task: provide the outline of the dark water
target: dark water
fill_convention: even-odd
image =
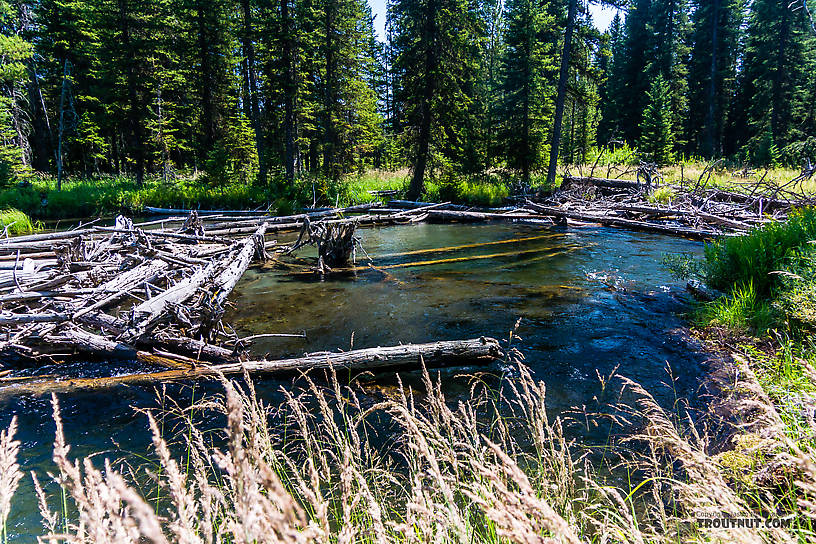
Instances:
[[[556,414],[591,402],[600,390],[597,374],[608,375],[613,369],[647,387],[663,403],[670,406],[678,396],[693,399],[702,379],[704,354],[691,350],[679,330],[687,299],[680,286],[659,263],[664,254],[680,252],[701,253],[701,243],[656,235],[601,228],[573,228],[502,225],[420,225],[360,230],[363,246],[381,272],[366,268],[366,259],[358,254],[359,271],[324,280],[270,266],[250,269],[231,298],[236,307],[227,318],[242,336],[261,333],[290,333],[306,331],[307,339],[268,338],[257,341],[256,352],[276,357],[337,348],[361,347],[485,336],[505,338],[519,317],[520,347],[537,378],[547,382],[549,408]],[[157,407],[156,395],[153,387],[122,387],[102,392],[63,395],[60,400],[72,457],[102,452],[96,459],[100,466],[104,457],[137,459],[147,451],[149,436],[144,416],[135,412],[134,407]],[[14,413],[19,419],[23,471],[36,470],[44,481],[49,470],[54,429],[47,398],[17,398],[0,404],[0,425],[5,427]],[[25,478],[14,502],[7,530],[16,542],[33,542],[40,523],[29,478]],[[492,369],[460,367],[442,370],[450,399],[466,393],[465,381],[455,377],[463,372]],[[258,392],[269,399],[292,378],[281,377],[256,380]],[[168,391],[182,403],[190,403],[191,387],[174,384]],[[217,389],[216,385],[199,385],[195,397]],[[384,372],[377,380],[393,384],[393,373]],[[668,387],[667,364],[677,380]],[[442,247],[459,247],[439,252],[423,251]],[[422,266],[399,266],[422,261]]]

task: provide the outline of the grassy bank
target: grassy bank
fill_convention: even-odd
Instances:
[[[747,439],[755,444],[737,456],[740,478],[750,482],[749,489],[761,491],[771,474],[775,487],[795,489],[794,480],[800,476],[800,468],[783,459],[796,455],[798,450],[812,448],[816,442],[816,280],[816,209],[810,208],[794,212],[786,223],[771,223],[744,236],[722,239],[706,247],[704,261],[675,260],[670,264],[680,276],[695,276],[722,293],[717,299],[700,305],[693,316],[703,336],[717,348],[736,355],[746,363],[746,371],[753,374],[772,407],[773,416],[764,440]],[[743,406],[739,409],[746,418],[752,408]]]
[[[48,177],[33,177],[27,182],[0,191],[0,209],[11,208],[19,210],[36,219],[55,219],[78,218],[121,213],[141,214],[145,206],[167,208],[240,209],[268,208],[282,215],[310,206],[341,206],[391,198],[372,194],[377,191],[396,191],[403,194],[410,179],[410,170],[404,169],[395,171],[371,170],[364,173],[348,175],[337,181],[328,180],[320,175],[304,175],[290,183],[280,179],[273,179],[266,185],[233,183],[212,185],[203,177],[194,175],[168,180],[148,177],[140,188],[129,176],[100,176],[92,178],[69,178],[64,181],[62,190],[57,192],[55,179]],[[501,206],[509,195],[520,188],[511,172],[496,170],[489,173],[466,175],[449,175],[426,181],[426,193],[422,199],[430,201],[450,201],[478,206]],[[765,171],[740,171],[719,166],[703,179],[708,185],[739,190],[762,178],[771,183],[784,183],[797,176],[799,172],[781,168]],[[562,169],[559,176],[568,171],[573,174],[603,176],[634,179],[636,166],[627,163],[624,157],[608,153],[594,165],[570,166]],[[687,162],[661,169],[667,183],[696,180],[708,165],[700,162]],[[553,189],[546,185],[543,172],[533,175],[527,190],[539,191]],[[656,202],[666,202],[673,197],[669,188],[656,191],[652,198]],[[816,179],[803,181],[800,187],[807,192],[816,193]]]

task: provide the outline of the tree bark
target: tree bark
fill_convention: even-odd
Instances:
[[[577,4],[578,0],[569,0],[568,15],[561,62],[557,97],[555,110],[547,180],[548,186],[554,186],[558,161],[562,123],[566,94],[566,88],[569,71],[569,64],[572,42],[572,37],[574,30],[577,13]]]
[[[431,105],[435,90],[435,75],[437,59],[437,53],[434,46],[436,30],[436,4],[432,0],[429,4],[427,18],[425,24],[424,41],[426,48],[425,57],[423,93],[419,104],[420,112],[420,123],[412,178],[406,196],[406,200],[418,200],[424,191],[424,178],[429,156],[432,119]]]
[[[16,384],[0,388],[0,395],[44,394],[53,392],[108,388],[120,385],[136,385],[211,378],[233,375],[307,371],[312,369],[365,370],[388,368],[416,368],[423,364],[430,366],[487,363],[502,359],[503,353],[498,340],[483,337],[477,339],[435,342],[426,344],[415,344],[370,348],[338,353],[328,353],[309,355],[300,358],[280,360],[263,360],[205,366],[197,364],[189,369],[170,370],[161,372],[100,378],[33,381]],[[123,353],[129,346],[117,350]]]
[[[244,31],[242,37],[242,43],[246,60],[246,66],[249,108],[249,115],[255,136],[256,151],[258,156],[259,171],[258,175],[260,183],[265,184],[267,180],[267,172],[266,157],[263,133],[260,123],[260,112],[257,80],[255,50],[253,40],[253,26],[251,8],[249,0],[241,0],[241,5],[243,12]]]
[[[718,32],[720,13],[720,4],[721,0],[712,0],[712,34],[710,76],[710,82],[708,92],[708,98],[706,142],[706,146],[709,157],[715,157],[719,151],[719,145],[715,143],[717,129],[715,125],[716,113],[716,96],[718,69],[717,70],[718,44]]]
[[[283,79],[284,107],[284,171],[286,180],[291,182],[294,178],[295,170],[295,129],[294,106],[296,91],[294,52],[292,21],[290,10],[290,0],[281,0],[281,20],[283,37],[282,42],[282,53],[284,69]]]
[[[69,62],[66,56],[63,62],[63,75],[60,96],[60,107],[58,133],[58,140],[56,154],[57,178],[57,190],[61,192],[63,173],[63,140],[65,129],[65,102],[67,93],[69,69]]]

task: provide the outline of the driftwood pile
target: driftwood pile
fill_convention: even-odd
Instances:
[[[354,253],[354,229],[359,225],[402,224],[417,220],[416,213],[368,214],[344,219],[343,214],[365,212],[377,203],[337,210],[324,210],[284,217],[232,212],[209,213],[190,210],[187,216],[177,216],[136,224],[121,215],[111,227],[94,226],[0,240],[0,391],[9,394],[101,387],[114,384],[187,379],[244,371],[269,372],[327,366],[361,368],[418,363],[421,355],[430,364],[491,359],[501,355],[496,341],[489,339],[331,353],[285,361],[247,360],[251,338],[241,338],[222,320],[230,293],[253,261],[291,252],[291,247],[266,238],[280,231],[301,232],[300,246],[310,242],[318,246],[320,272],[344,262]],[[37,371],[79,358],[83,360],[130,360],[169,370],[94,379],[50,376]],[[258,336],[288,336],[281,333]]]
[[[620,179],[565,177],[561,189],[544,199],[526,201],[524,208],[563,220],[568,220],[703,239],[724,235],[741,234],[766,222],[784,220],[794,207],[815,205],[816,201],[809,195],[788,191],[775,184],[772,191],[760,180],[746,192],[736,192],[706,187],[705,183],[696,182],[680,185],[666,185],[667,202],[650,202],[650,196],[659,186]]]

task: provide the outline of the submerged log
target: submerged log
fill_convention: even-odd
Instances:
[[[491,338],[483,338],[454,341],[442,341],[424,344],[411,344],[386,347],[369,348],[338,353],[315,354],[293,359],[252,361],[208,366],[198,361],[191,368],[159,372],[90,379],[68,379],[21,383],[0,387],[0,395],[41,394],[89,389],[99,389],[122,385],[139,385],[210,378],[230,375],[251,374],[269,374],[283,372],[305,372],[313,369],[358,370],[371,370],[387,368],[417,368],[423,363],[429,366],[441,366],[451,364],[483,364],[500,360],[504,355],[499,342]]]

